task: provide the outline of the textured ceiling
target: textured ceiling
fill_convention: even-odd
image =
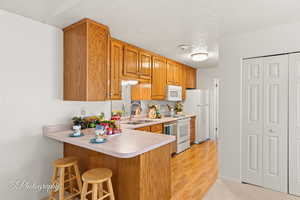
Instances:
[[[300,2],[296,0],[200,0],[91,0],[0,0],[0,8],[12,12],[49,24],[62,28],[83,18],[87,17],[93,19],[109,26],[110,27],[112,36],[184,63],[197,67],[211,67],[216,65],[218,61],[218,39],[222,36],[242,33],[280,24],[291,23],[300,20]],[[202,62],[193,62],[188,55],[197,50],[208,50],[209,54],[209,60]],[[189,44],[194,46],[192,50],[183,51],[176,46],[181,44]]]

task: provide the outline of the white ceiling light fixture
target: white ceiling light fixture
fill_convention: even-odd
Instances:
[[[199,53],[194,53],[190,55],[191,59],[194,61],[199,62],[204,61],[208,59],[208,53],[206,52],[197,52]]]

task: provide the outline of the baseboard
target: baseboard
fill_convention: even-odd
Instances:
[[[241,183],[243,182],[239,179],[234,178],[230,177],[223,176],[219,176],[219,179],[227,180],[232,181],[239,183]]]

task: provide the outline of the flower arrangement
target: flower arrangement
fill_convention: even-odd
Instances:
[[[182,103],[178,102],[175,104],[175,110],[177,114],[182,113],[183,109],[183,107]]]

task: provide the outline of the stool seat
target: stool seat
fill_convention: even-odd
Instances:
[[[104,168],[94,168],[96,169],[92,169],[84,173],[82,176],[83,181],[89,183],[100,183],[112,177],[112,171],[110,169]]]
[[[97,168],[89,170],[82,175],[83,184],[81,196],[81,200],[87,200],[87,195],[91,194],[92,200],[103,200],[108,198],[111,200],[115,200],[114,195],[113,188],[111,180],[112,175],[112,171],[110,169],[104,168]],[[93,189],[88,191],[88,189],[89,188]],[[102,187],[106,185],[106,188]],[[88,185],[92,186],[88,187]]]
[[[77,164],[78,160],[76,157],[65,157],[54,161],[53,163],[54,167],[63,168],[71,166]]]

